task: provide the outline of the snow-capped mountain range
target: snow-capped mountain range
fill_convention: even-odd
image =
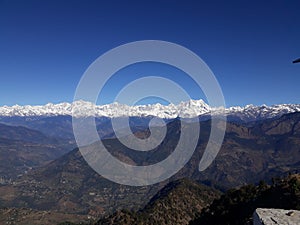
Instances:
[[[97,117],[117,117],[132,116],[141,117],[152,116],[169,119],[178,117],[185,118],[191,118],[199,116],[203,116],[212,114],[217,115],[235,116],[241,118],[256,119],[271,118],[283,115],[284,114],[296,112],[300,112],[300,104],[285,104],[269,106],[264,105],[260,106],[249,105],[242,107],[216,108],[211,107],[202,100],[190,100],[186,102],[182,102],[177,105],[172,104],[166,105],[157,104],[130,106],[118,103],[114,103],[105,105],[95,105],[92,103],[80,100],[69,104],[65,102],[57,104],[48,103],[47,105],[35,106],[28,105],[22,106],[17,105],[11,106],[4,106],[0,107],[0,117],[9,117],[18,116],[22,117],[37,116],[53,116],[66,115],[78,117],[94,116]]]

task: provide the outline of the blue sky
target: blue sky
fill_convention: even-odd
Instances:
[[[199,55],[213,71],[221,86],[228,106],[254,104],[300,103],[300,64],[291,64],[293,60],[300,57],[300,1],[292,0],[286,1],[120,1],[33,1],[0,0],[0,74],[1,78],[0,105],[29,104],[37,105],[52,102],[72,101],[77,84],[87,67],[100,55],[113,48],[129,42],[149,39],[170,41],[184,46]],[[203,94],[189,79],[185,79],[172,68],[145,65],[139,68],[135,78],[147,73],[152,73],[159,70],[188,89],[192,98],[203,98]],[[129,70],[121,75],[115,77],[106,87],[101,103],[110,103],[120,87],[131,80]]]

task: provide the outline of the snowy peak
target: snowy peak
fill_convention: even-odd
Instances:
[[[281,104],[279,105],[268,106],[264,105],[260,106],[248,105],[244,107],[232,107],[225,109],[225,112],[227,116],[234,116],[238,117],[243,120],[247,121],[252,120],[271,118],[277,117],[285,114],[297,112],[300,112],[300,104]]]
[[[0,116],[4,117],[21,116],[21,117],[28,116],[51,116],[66,115],[78,117],[94,116],[97,117],[114,117],[135,116],[139,117],[154,116],[162,118],[174,118],[178,117],[187,118],[191,118],[199,116],[212,114],[217,115],[235,116],[240,118],[243,120],[253,120],[258,119],[271,118],[294,112],[300,112],[300,104],[286,104],[270,106],[263,105],[261,106],[248,105],[244,107],[236,106],[238,107],[220,108],[212,108],[202,100],[191,100],[174,105],[175,104],[163,105],[159,104],[130,106],[123,104],[115,103],[104,105],[96,105],[90,102],[80,100],[72,103],[63,103],[55,104],[49,103],[45,105],[37,106],[33,106],[29,105],[23,106],[16,105],[11,107],[7,106],[0,107]]]
[[[196,117],[203,114],[209,113],[212,109],[202,100],[189,100],[189,101],[181,103],[177,105],[172,104],[166,105],[157,104],[147,105],[128,106],[128,105],[118,103],[114,103],[106,105],[89,105],[92,104],[83,101],[75,102],[73,104],[73,116],[79,117],[82,116],[92,116],[99,117],[103,116],[108,117],[114,117],[135,116],[140,117],[153,116],[163,118],[171,118],[182,117],[189,118]]]

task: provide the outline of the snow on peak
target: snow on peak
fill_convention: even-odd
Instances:
[[[90,102],[81,100],[70,103],[65,102],[57,104],[49,103],[45,105],[35,106],[28,105],[22,106],[17,105],[11,106],[4,106],[0,107],[0,116],[6,116],[10,117],[15,116],[51,116],[66,115],[78,117],[94,116],[97,117],[112,117],[135,116],[139,117],[154,116],[162,118],[177,118],[175,117],[191,118],[203,115],[208,115],[211,113],[215,115],[232,115],[245,118],[270,118],[288,113],[296,112],[300,112],[300,104],[287,104],[268,106],[264,105],[260,106],[249,105],[242,107],[216,108],[211,107],[202,100],[191,100],[179,103],[178,105],[171,104],[167,105],[155,104],[130,106],[116,102],[111,104],[101,105],[96,105]]]

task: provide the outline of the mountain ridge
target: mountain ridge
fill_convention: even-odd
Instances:
[[[66,153],[71,149],[75,147],[75,143],[69,140],[51,137],[46,135],[40,131],[21,126],[11,126],[0,123],[0,184],[9,183],[13,182],[18,176],[22,176],[35,167],[41,166],[55,159],[60,157]]]
[[[252,183],[256,183],[260,180],[270,181],[272,177],[283,176],[289,173],[300,171],[299,147],[300,139],[300,112],[286,115],[276,120],[269,120],[248,126],[232,122],[227,124],[227,131],[224,139],[224,143],[213,163],[204,171],[199,173],[198,166],[209,137],[210,121],[201,122],[201,135],[194,154],[189,161],[176,175],[165,181],[151,186],[141,187],[125,186],[111,182],[95,172],[86,162],[77,148],[44,166],[32,170],[25,175],[17,179],[13,185],[0,185],[0,192],[4,193],[0,198],[1,206],[10,207],[22,207],[46,210],[56,210],[68,213],[90,214],[96,216],[104,215],[122,209],[139,210],[168,182],[187,177],[193,180],[224,191],[230,188]],[[172,152],[177,143],[176,138],[179,133],[180,123],[177,119],[168,124],[169,133],[161,145],[151,151],[137,154],[124,146],[115,138],[103,140],[103,144],[112,155],[125,163],[135,165],[148,165],[162,160]],[[90,145],[91,149],[98,145]]]
[[[102,105],[96,105],[90,102],[79,100],[72,103],[64,102],[56,104],[50,103],[43,105],[34,106],[28,105],[22,106],[18,105],[10,106],[4,106],[0,107],[0,117],[7,117],[20,116],[18,117],[43,116],[47,117],[54,116],[63,116],[65,115],[77,117],[86,117],[90,116],[115,118],[113,117],[135,117],[133,116],[142,117],[151,116],[168,119],[179,117],[184,118],[192,118],[200,116],[206,116],[211,115],[232,117],[235,116],[247,121],[277,117],[287,113],[300,112],[300,104],[281,104],[269,106],[265,105],[258,106],[252,105],[247,105],[243,107],[239,106],[226,108],[220,107],[211,107],[201,99],[199,100],[191,100],[174,105],[172,103],[168,105],[154,104],[129,106],[127,105],[115,102],[110,104]]]

